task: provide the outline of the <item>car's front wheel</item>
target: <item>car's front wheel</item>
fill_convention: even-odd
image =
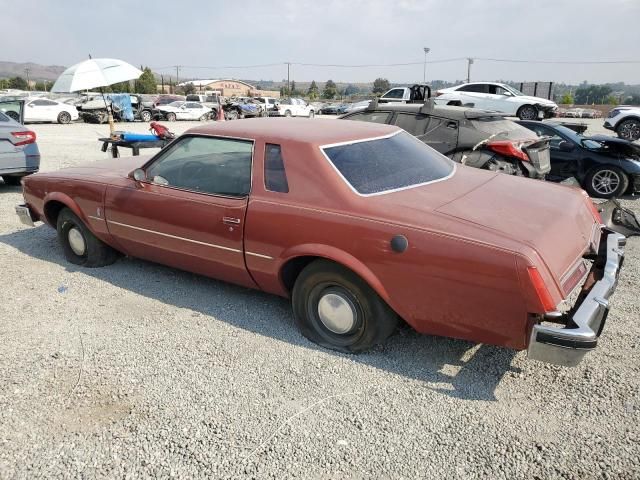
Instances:
[[[152,118],[152,115],[150,111],[146,110],[145,110],[140,113],[140,117],[143,122],[150,122]]]
[[[316,260],[308,265],[300,274],[294,286],[292,299],[295,321],[303,335],[312,341],[327,348],[347,353],[357,353],[368,349],[374,345],[382,343],[395,329],[398,318],[394,311],[385,303],[369,285],[353,272],[335,263],[325,260]]]
[[[617,167],[605,165],[593,169],[586,175],[584,188],[592,197],[607,198],[617,198],[625,193],[629,185],[629,178],[622,170]]]
[[[291,117],[292,115],[291,111],[290,110],[286,110],[284,114],[285,117]]]
[[[530,105],[524,105],[518,110],[517,115],[520,120],[536,120],[538,117],[538,110],[534,106]]]
[[[169,112],[171,113],[167,113],[166,116],[167,121],[172,122],[176,121],[177,118],[175,113]]]
[[[70,113],[66,112],[60,112],[57,118],[57,122],[60,124],[69,124],[71,121],[71,117]]]
[[[634,119],[628,119],[623,121],[617,126],[616,131],[619,137],[626,140],[633,141],[640,139],[640,120]]]
[[[105,266],[114,263],[118,257],[118,252],[97,238],[75,214],[69,208],[65,208],[60,211],[57,220],[57,228],[58,238],[63,248],[65,257],[71,263],[89,268]]]

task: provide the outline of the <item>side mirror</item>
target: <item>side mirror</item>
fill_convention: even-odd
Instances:
[[[129,174],[129,178],[131,178],[137,182],[142,182],[147,180],[146,172],[142,169],[141,168],[137,168]]]
[[[571,152],[574,148],[574,146],[569,142],[564,140],[558,143],[558,149],[563,152]]]

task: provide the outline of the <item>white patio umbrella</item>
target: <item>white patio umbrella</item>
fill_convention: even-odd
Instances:
[[[52,92],[62,92],[69,93],[78,91],[104,87],[117,83],[131,80],[139,78],[143,72],[130,64],[118,59],[104,58],[90,59],[76,64],[66,69],[56,81],[51,89]],[[114,131],[113,116],[109,111],[109,119],[110,131],[112,135]]]

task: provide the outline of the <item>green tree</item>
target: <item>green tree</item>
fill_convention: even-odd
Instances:
[[[390,84],[388,80],[384,78],[378,78],[374,81],[373,88],[373,93],[376,94],[381,94],[385,92],[390,89]]]
[[[572,95],[569,93],[565,93],[560,100],[561,105],[562,104],[569,105],[574,103],[574,99]]]
[[[280,96],[284,98],[288,97],[290,96],[290,92],[286,85],[282,85],[279,90],[280,92]]]
[[[295,81],[291,81],[290,84],[290,95],[293,96],[299,96],[300,94],[301,93],[297,91]]]
[[[606,104],[611,105],[618,105],[619,101],[618,98],[612,95],[609,95],[606,100]]]
[[[132,91],[131,86],[129,81],[124,81],[126,82],[122,82],[111,85],[110,88],[111,92],[116,93],[132,93]],[[104,87],[104,88],[106,92],[107,87]]]
[[[184,94],[187,95],[194,94],[196,91],[196,89],[193,83],[189,82],[191,83],[187,83],[183,88]]]
[[[344,93],[345,96],[350,96],[358,94],[360,91],[360,89],[356,86],[352,84],[350,84],[345,88]]]
[[[0,79],[0,89],[5,89],[9,88],[9,80],[7,79]]]
[[[319,89],[315,81],[316,80],[312,80],[311,84],[307,92],[307,96],[312,100],[318,99],[319,95]]]
[[[324,89],[322,95],[323,98],[328,99],[334,99],[337,93],[337,89],[336,85],[332,80],[328,80],[325,84]]]
[[[28,86],[27,81],[23,78],[19,76],[15,76],[17,77],[13,77],[8,80],[8,88],[15,89],[23,90],[27,90]]]
[[[157,93],[157,83],[155,77],[153,73],[149,67],[145,67],[141,76],[136,80],[135,85],[135,92],[143,94],[153,94]]]

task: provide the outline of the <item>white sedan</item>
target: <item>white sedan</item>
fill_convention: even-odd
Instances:
[[[294,116],[302,116],[312,118],[315,116],[315,109],[311,106],[306,103],[303,99],[293,98],[287,99],[281,99],[278,104],[278,109],[281,116],[289,117]]]
[[[78,119],[79,115],[75,106],[43,98],[35,98],[26,100],[24,112],[24,123],[37,122],[56,122],[62,124],[67,124]]]
[[[475,108],[500,112],[510,116],[516,116],[523,120],[533,120],[552,117],[558,106],[552,101],[538,97],[527,96],[518,90],[506,84],[489,82],[472,82],[449,88],[441,89],[436,92],[436,103],[445,105],[454,102],[458,102],[463,105],[473,106]]]
[[[175,101],[166,105],[158,106],[157,109],[164,117],[167,121],[186,120],[198,120],[202,121],[210,119],[212,115],[212,109],[196,102]]]

